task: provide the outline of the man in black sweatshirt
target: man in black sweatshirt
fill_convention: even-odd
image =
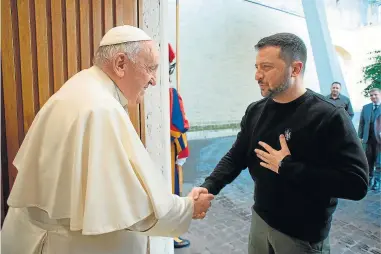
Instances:
[[[256,60],[256,72],[255,77],[260,87],[261,93],[265,98],[249,105],[241,123],[241,129],[234,144],[230,150],[221,160],[199,189],[208,191],[215,195],[236,178],[242,170],[248,168],[255,183],[255,190],[252,222],[249,243],[249,254],[287,254],[330,253],[328,236],[331,225],[332,216],[337,206],[338,198],[357,200],[364,198],[367,192],[368,178],[368,167],[366,157],[351,121],[342,107],[337,107],[322,96],[304,87],[303,78],[307,55],[305,43],[298,37],[288,33],[280,33],[261,39],[256,46],[258,52]]]

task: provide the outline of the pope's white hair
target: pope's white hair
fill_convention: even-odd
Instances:
[[[142,43],[140,42],[125,42],[127,43],[123,43],[112,45],[100,46],[97,51],[94,58],[94,64],[99,67],[100,67],[112,60],[115,55],[119,53],[124,53],[127,55],[128,59],[134,63],[136,63],[136,58],[138,54],[142,48]]]

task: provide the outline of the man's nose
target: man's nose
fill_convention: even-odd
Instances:
[[[261,73],[257,71],[256,71],[255,75],[255,79],[258,81],[262,79],[263,79],[263,77],[262,73]]]

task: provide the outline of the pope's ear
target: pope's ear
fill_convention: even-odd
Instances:
[[[113,63],[113,68],[115,73],[118,77],[122,77],[125,75],[126,67],[127,56],[126,55],[122,53],[118,53],[114,58]]]

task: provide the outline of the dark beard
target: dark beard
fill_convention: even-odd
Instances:
[[[291,85],[291,78],[289,78],[289,75],[286,75],[285,79],[284,77],[284,80],[281,85],[274,89],[269,89],[269,93],[267,97],[272,98],[273,98],[283,92],[287,90]]]

